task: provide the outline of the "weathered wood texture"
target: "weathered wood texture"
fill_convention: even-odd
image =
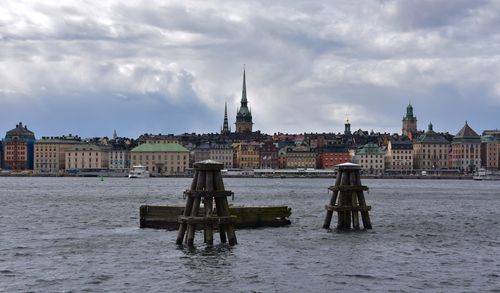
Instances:
[[[229,206],[229,214],[236,217],[234,223],[236,229],[248,228],[271,227],[279,227],[288,225],[292,222],[289,219],[292,210],[287,206],[253,207]],[[144,205],[140,207],[140,228],[150,228],[171,230],[175,230],[179,229],[179,224],[178,220],[179,216],[189,216],[184,213],[186,207],[182,206]],[[204,209],[201,209],[197,216],[203,217]],[[196,227],[200,229],[203,227]]]
[[[368,187],[361,185],[360,174],[360,166],[355,164],[348,163],[335,166],[338,172],[335,185],[328,188],[330,190],[334,192],[328,205],[324,206],[327,211],[323,227],[327,229],[330,227],[332,216],[335,210],[337,213],[337,230],[347,230],[351,229],[351,222],[354,229],[359,229],[359,214],[361,214],[364,229],[372,229],[372,227],[368,212],[371,210],[371,207],[366,205],[364,194],[364,191],[368,190]]]
[[[208,160],[194,163],[195,174],[190,190],[186,190],[184,194],[187,197],[185,210],[182,212],[182,216],[178,216],[177,220],[180,224],[176,242],[178,245],[183,244],[190,246],[194,246],[194,238],[197,225],[202,225],[204,232],[204,241],[208,247],[213,246],[213,234],[214,226],[218,226],[221,242],[228,242],[230,246],[237,244],[237,240],[234,225],[235,218],[230,215],[227,197],[234,195],[229,191],[225,191],[221,173],[224,164],[215,161]],[[200,205],[203,201],[203,210],[200,210]],[[214,208],[214,200],[215,202],[215,211]]]

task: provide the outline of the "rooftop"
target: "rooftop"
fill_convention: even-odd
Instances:
[[[164,144],[155,144],[145,143],[147,144],[142,144],[138,146],[131,150],[131,152],[189,152],[186,148],[179,144],[174,143]]]

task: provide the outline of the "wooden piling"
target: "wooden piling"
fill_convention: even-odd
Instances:
[[[353,229],[359,229],[359,212],[361,212],[364,229],[372,229],[368,212],[371,208],[370,206],[366,206],[364,195],[364,191],[368,190],[368,187],[361,185],[360,175],[359,173],[361,169],[359,165],[350,163],[346,163],[335,166],[338,172],[334,187],[330,185],[329,190],[333,191],[333,194],[329,204],[324,207],[327,211],[323,227],[329,229],[333,211],[337,211],[337,230],[347,230],[351,229],[351,221]]]
[[[194,245],[195,230],[197,224],[202,224],[204,231],[204,240],[208,247],[213,246],[213,236],[214,226],[218,224],[221,242],[224,243],[228,240],[230,245],[236,245],[237,241],[234,229],[234,225],[235,217],[230,215],[227,197],[232,196],[232,192],[224,190],[224,185],[222,179],[221,171],[223,164],[210,160],[194,163],[195,171],[195,177],[191,186],[191,190],[187,190],[185,194],[187,197],[185,212],[179,218],[180,225],[177,240],[177,244],[181,244],[187,229],[187,232],[184,241],[189,247]],[[199,217],[200,208],[200,204],[203,199],[204,206],[203,216]],[[213,204],[215,200],[215,216]]]

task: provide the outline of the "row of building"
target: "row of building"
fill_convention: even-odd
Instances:
[[[471,173],[481,168],[500,170],[500,130],[486,130],[480,136],[466,123],[456,135],[435,132],[431,123],[426,131],[417,131],[417,119],[414,115],[412,104],[408,105],[402,121],[402,134],[377,133],[360,130],[352,132],[349,120],[346,121],[343,133],[275,134],[269,135],[253,130],[252,114],[248,106],[245,71],[244,70],[241,103],[236,115],[236,128],[233,133],[229,126],[226,104],[223,123],[219,133],[202,134],[186,133],[180,135],[144,134],[137,139],[121,138],[114,133],[111,139],[105,138],[82,139],[77,136],[44,137],[36,141],[34,133],[21,123],[6,133],[5,139],[0,144],[0,168],[17,171],[30,170],[38,174],[55,174],[75,172],[81,170],[115,170],[124,172],[136,165],[145,166],[147,170],[156,175],[179,175],[187,173],[194,162],[209,159],[222,162],[227,169],[235,168],[244,169],[297,169],[304,168],[331,169],[338,164],[346,162],[355,162],[361,165],[365,173],[376,174],[396,172],[411,172],[427,170],[448,170]]]
[[[154,175],[178,175],[185,174],[194,162],[209,159],[222,162],[227,169],[235,168],[246,169],[296,169],[305,168],[330,169],[339,163],[352,162],[360,164],[365,173],[376,174],[395,172],[410,172],[426,170],[453,170],[470,173],[481,168],[500,170],[500,131],[485,131],[481,137],[466,123],[460,131],[450,140],[446,135],[435,132],[431,123],[428,129],[412,141],[397,135],[360,133],[356,134],[349,134],[350,124],[346,123],[346,131],[343,135],[319,134],[292,135],[276,134],[272,136],[262,135],[259,140],[225,140],[221,134],[218,139],[210,140],[210,136],[196,136],[199,140],[191,138],[183,141],[182,137],[167,135],[145,135],[137,140],[116,137],[84,140],[77,136],[44,137],[36,141],[33,132],[20,122],[15,128],[7,132],[1,148],[2,168],[9,170],[32,170],[37,174],[52,174],[69,173],[79,170],[120,170],[124,172],[137,164],[143,166]],[[362,140],[363,134],[368,142],[356,145],[355,141]]]

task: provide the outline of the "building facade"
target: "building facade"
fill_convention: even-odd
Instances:
[[[263,169],[277,169],[278,167],[278,149],[275,144],[272,140],[268,140],[270,141],[266,141],[261,145],[260,150],[260,168]]]
[[[66,165],[66,152],[73,147],[82,143],[80,137],[70,135],[69,136],[53,137],[42,137],[42,139],[36,141],[34,148],[34,172],[38,174],[57,174],[65,171]]]
[[[161,143],[155,144],[142,144],[131,150],[131,162],[132,166],[142,165],[153,175],[159,176],[164,175],[180,175],[185,174],[189,166],[189,151],[181,145],[170,143],[167,144]]]
[[[355,155],[354,162],[359,164],[363,173],[366,174],[376,175],[383,174],[385,170],[385,152],[377,145],[373,143],[368,143],[361,148],[357,150]]]
[[[442,135],[433,131],[433,125],[430,123],[427,131],[416,139],[414,143],[414,168],[420,170],[435,170],[448,169],[449,162],[450,142]]]
[[[7,132],[4,141],[4,157],[3,159],[4,169],[16,171],[29,170],[33,170],[34,164],[34,152],[35,134],[20,122],[15,128]]]
[[[233,165],[235,168],[248,169],[260,169],[260,154],[259,150],[260,148],[258,143],[251,143],[241,142],[239,143],[233,143],[234,162]]]
[[[222,163],[223,163],[225,169],[233,168],[233,161],[234,157],[233,154],[233,150],[231,146],[226,144],[215,144],[210,146],[209,153],[209,159],[212,160]]]
[[[317,154],[315,150],[308,146],[301,145],[295,147],[287,148],[286,153],[286,165],[288,169],[307,168],[316,168]]]
[[[246,88],[246,84],[245,69],[243,75],[243,80],[242,93],[241,104],[236,116],[236,133],[243,133],[252,132],[253,123],[252,120],[252,115],[250,109],[248,108],[248,104]]]
[[[414,115],[413,112],[413,108],[411,104],[410,103],[407,107],[406,112],[406,116],[403,117],[402,124],[402,135],[406,136],[412,140],[414,139],[414,136],[417,132],[417,119]]]
[[[481,165],[488,170],[492,170],[492,171],[500,169],[500,138],[492,135],[483,135],[481,138],[482,142],[481,149]]]
[[[343,146],[328,146],[330,147],[325,147],[320,150],[318,156],[318,161],[317,166],[321,169],[334,169],[336,165],[349,162],[352,162],[352,157],[347,147]]]
[[[451,151],[452,159],[451,157],[452,168],[468,173],[472,173],[477,170],[481,167],[481,138],[466,122],[463,128],[457,133],[453,139],[452,144],[452,153]]]
[[[109,152],[109,169],[112,170],[127,170],[131,168],[130,161],[130,149],[124,146],[116,145],[112,146]]]
[[[65,167],[66,171],[73,170],[103,170],[109,168],[109,149],[108,147],[91,144],[78,144],[80,145],[75,145],[68,149],[65,153]]]
[[[159,134],[157,135],[140,135],[142,136],[138,138],[140,144],[146,143],[149,144],[178,144],[180,143],[178,138],[173,135],[174,134],[166,135]]]
[[[413,143],[410,141],[389,141],[388,143],[386,155],[385,159],[386,167],[386,171],[408,172],[413,170]]]
[[[205,143],[198,146],[191,151],[192,163],[193,163],[210,159],[210,151],[211,147],[210,144],[206,143]]]

